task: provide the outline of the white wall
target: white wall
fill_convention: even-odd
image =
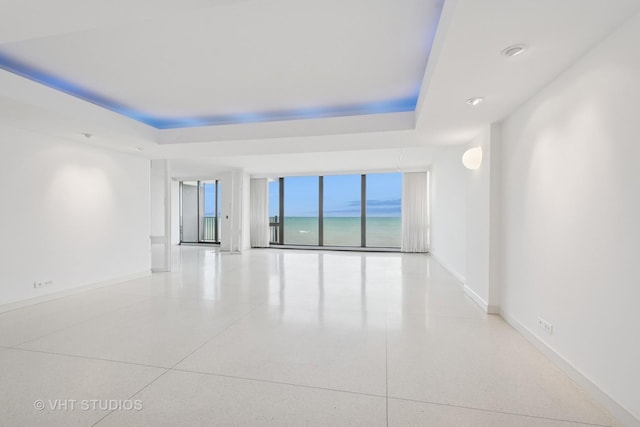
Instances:
[[[241,214],[242,218],[242,227],[241,229],[242,233],[240,250],[247,250],[251,248],[250,232],[251,228],[251,216],[250,201],[251,203],[250,184],[251,176],[247,173],[242,173],[242,186],[241,190],[242,200]]]
[[[221,197],[221,205],[219,208],[221,218],[220,233],[220,249],[224,251],[230,251],[231,222],[232,204],[233,174],[232,172],[225,172],[219,174],[220,187],[222,192]]]
[[[117,153],[0,125],[0,193],[2,197],[2,215],[0,223],[0,261],[0,305],[67,290],[83,285],[98,283],[140,273],[148,273],[150,268],[149,160]],[[53,281],[52,285],[34,290],[33,282]]]
[[[460,161],[466,147],[460,146],[453,146],[443,150],[433,163],[431,178],[431,243],[430,252],[439,262],[459,279],[464,282],[465,278],[466,252],[467,172]]]
[[[640,420],[640,280],[637,266],[640,253],[640,110],[637,105],[640,98],[640,16],[636,16],[617,32],[600,44],[536,96],[521,107],[503,123],[502,146],[502,224],[503,248],[501,309],[505,316],[530,331],[621,406]],[[547,334],[535,325],[538,315],[554,325],[553,335]]]
[[[150,181],[150,210],[151,232],[151,236],[163,236],[165,231],[165,186],[167,167],[167,160],[151,160]]]
[[[172,181],[171,184],[171,245],[178,245],[180,242],[180,185],[179,181]]]

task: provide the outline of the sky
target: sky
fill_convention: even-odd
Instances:
[[[333,175],[324,177],[324,217],[349,217],[360,216],[361,192],[361,175]],[[387,174],[367,174],[367,216],[386,217],[399,217],[401,205],[402,177],[401,173],[391,173]],[[318,176],[304,176],[302,177],[285,177],[285,215],[299,217],[318,217]],[[269,208],[270,216],[275,216],[279,214],[279,201],[278,181],[270,182],[269,195]]]
[[[215,216],[215,183],[204,183],[204,212],[205,216]]]

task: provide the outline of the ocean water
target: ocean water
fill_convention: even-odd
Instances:
[[[324,217],[324,246],[361,246],[361,217]],[[401,247],[401,217],[367,217],[366,222],[367,229],[366,241],[367,247]],[[319,233],[318,217],[285,217],[284,236],[284,244],[318,245]]]

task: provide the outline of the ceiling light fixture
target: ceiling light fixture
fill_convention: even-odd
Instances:
[[[462,163],[467,169],[474,170],[478,169],[482,163],[482,148],[478,146],[479,147],[474,147],[469,149],[465,151],[462,157]]]
[[[513,57],[517,56],[521,54],[526,50],[526,46],[521,44],[517,45],[513,45],[506,48],[501,52],[502,55],[508,57]]]
[[[87,139],[91,139],[95,136],[93,134],[89,133],[81,133],[82,136]]]
[[[135,150],[139,152],[141,152],[144,150],[140,147],[135,147]]]
[[[485,100],[481,97],[474,97],[472,98],[467,99],[467,104],[468,104],[475,107],[476,106]]]

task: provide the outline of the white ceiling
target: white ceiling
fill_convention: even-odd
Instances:
[[[425,71],[438,1],[400,0],[302,2],[291,0],[136,0],[103,2],[96,0],[3,0],[0,21],[0,50],[139,108],[161,115],[218,115],[366,103],[421,91],[416,111],[398,113],[159,130],[7,72],[0,70],[0,123],[153,158],[173,158],[176,175],[201,177],[226,168],[242,168],[257,175],[403,170],[428,167],[442,144],[465,144],[487,124],[499,121],[640,9],[639,0],[446,0]],[[523,42],[530,48],[520,57],[508,58],[499,55],[504,46]],[[474,109],[464,102],[471,96],[484,96],[486,101]],[[83,131],[97,135],[89,141],[80,136]],[[141,155],[133,150],[136,146],[145,149]]]
[[[221,4],[238,2],[238,0],[114,0],[107,1],[99,0],[58,0],[54,1],[32,0],[2,0],[2,24],[0,28],[0,44],[36,39],[64,34],[85,31],[102,27],[128,23],[163,17]]]
[[[293,111],[312,117],[326,109],[352,110],[354,106],[409,99],[415,106],[441,7],[441,0],[325,0],[321,1],[275,0],[187,2],[183,7],[183,0],[163,1],[159,11],[146,0],[128,0],[126,4],[94,3],[95,11],[80,2],[67,0],[49,12],[51,20],[80,5],[76,19],[86,18],[97,27],[78,29],[74,21],[65,25],[51,24],[46,36],[21,40],[16,37],[24,31],[19,27],[5,37],[13,41],[0,45],[0,53],[21,64],[27,70],[37,70],[80,87],[86,98],[104,97],[114,103],[149,116],[173,119],[238,116],[239,121],[262,121],[261,115]],[[10,17],[17,22],[29,22],[38,8],[28,9],[22,5],[24,0],[10,0]],[[121,14],[130,8],[134,14],[126,21]],[[50,0],[41,0],[33,6],[49,5]],[[102,20],[95,19],[97,13],[106,15]]]
[[[640,10],[640,0],[459,0],[454,3],[447,3],[446,23],[441,23],[434,55],[427,71],[419,104],[420,112],[416,128],[425,130],[430,141],[441,143],[458,143],[477,134],[479,125],[501,121],[519,105],[536,93],[607,35]],[[525,44],[529,48],[524,54],[511,58],[500,55],[502,49],[515,44]],[[484,97],[485,101],[476,108],[470,108],[464,101],[472,97]]]

